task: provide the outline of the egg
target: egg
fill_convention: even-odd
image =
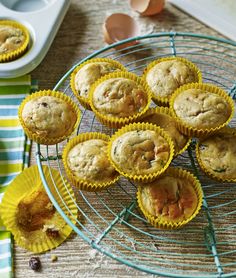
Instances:
[[[160,13],[163,9],[165,4],[165,0],[130,0],[130,5],[132,9],[144,16],[149,16],[154,15]]]
[[[103,25],[103,29],[104,41],[109,44],[112,44],[119,41],[133,37],[140,35],[140,29],[138,23],[130,16],[126,14],[120,13],[114,13],[107,17]],[[116,49],[120,49],[139,43],[135,40],[115,47]]]

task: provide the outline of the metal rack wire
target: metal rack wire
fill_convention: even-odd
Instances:
[[[195,160],[194,140],[187,151],[171,163],[176,166],[180,166],[193,172],[200,179],[204,192],[204,200],[201,212],[195,219],[182,229],[171,231],[161,231],[148,224],[146,220],[136,207],[136,185],[123,178],[113,187],[98,193],[84,192],[74,189],[76,193],[76,199],[70,196],[78,208],[80,216],[75,225],[71,221],[73,216],[57,190],[57,186],[54,181],[54,186],[64,206],[60,206],[50,191],[44,176],[42,165],[45,164],[60,171],[62,180],[66,188],[66,177],[61,159],[61,153],[66,141],[54,146],[47,146],[37,145],[36,159],[42,180],[49,197],[60,214],[79,236],[94,248],[120,262],[145,272],[155,274],[172,277],[236,277],[236,184],[230,183],[217,183],[205,176],[200,170]],[[120,61],[131,71],[139,75],[148,63],[157,58],[167,56],[182,56],[194,62],[201,69],[204,82],[212,83],[224,89],[235,99],[236,95],[236,43],[230,41],[197,34],[183,33],[159,33],[150,35],[133,38],[114,44],[119,45],[134,40],[138,40],[139,44],[128,47],[122,51],[113,49],[114,45],[103,48],[75,64],[61,79],[53,89],[63,91],[74,99],[69,84],[70,74],[77,65],[90,58],[97,57],[108,57]],[[109,129],[98,122],[92,112],[83,109],[82,118],[77,133],[88,131],[97,131],[111,134],[115,131]],[[235,127],[235,118],[230,124]]]

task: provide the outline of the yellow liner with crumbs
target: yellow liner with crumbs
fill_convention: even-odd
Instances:
[[[118,129],[116,133],[112,136],[110,141],[108,145],[108,156],[110,161],[116,170],[122,175],[133,181],[141,182],[142,183],[146,183],[152,181],[165,172],[172,160],[174,155],[174,146],[172,141],[170,137],[167,133],[166,131],[159,127],[150,123],[133,123],[125,126],[120,129]],[[154,131],[165,139],[169,146],[169,157],[165,165],[160,170],[153,173],[145,174],[131,174],[126,172],[119,167],[113,160],[111,156],[112,147],[112,143],[118,138],[122,135],[126,133],[131,131],[135,131],[136,130],[149,130]],[[128,156],[127,159],[129,159]]]
[[[219,174],[219,175],[214,174],[214,172],[213,170],[211,171],[205,166],[201,158],[200,149],[201,144],[205,142],[204,141],[211,137],[214,137],[215,135],[222,134],[222,135],[225,134],[233,135],[236,139],[236,128],[225,127],[215,134],[209,137],[205,138],[201,138],[196,145],[196,156],[198,163],[200,167],[206,175],[213,179],[214,179],[221,182],[236,182],[236,178],[236,174],[234,175],[235,177],[231,178],[224,177]],[[235,141],[236,143],[236,140]]]
[[[175,60],[180,61],[184,63],[192,69],[195,74],[196,83],[197,82],[202,83],[202,75],[200,71],[196,65],[187,59],[186,59],[182,57],[165,57],[163,58],[162,58],[155,60],[149,64],[148,65],[144,70],[142,77],[145,81],[146,83],[146,78],[149,71],[155,66],[161,62],[169,61],[171,60]],[[153,92],[152,93],[152,99],[157,105],[162,106],[169,106],[169,104],[170,98],[166,97],[162,97],[157,95]],[[148,86],[150,89],[152,91],[150,87]]]
[[[110,138],[108,135],[101,133],[95,132],[91,132],[89,133],[82,133],[70,140],[65,147],[63,151],[62,157],[64,166],[67,174],[69,178],[75,186],[81,190],[89,191],[93,192],[96,191],[100,191],[105,189],[116,183],[119,179],[120,176],[118,172],[117,173],[110,181],[102,182],[95,182],[89,181],[85,179],[80,178],[73,173],[70,169],[67,160],[68,154],[72,148],[78,144],[88,140],[95,139],[100,139],[109,142]]]
[[[203,193],[200,182],[198,180],[195,176],[186,170],[179,168],[169,167],[163,176],[168,175],[168,174],[174,177],[177,177],[182,179],[186,179],[191,181],[194,188],[197,196],[198,198],[198,203],[196,208],[193,214],[188,218],[183,221],[175,222],[177,221],[170,221],[162,220],[161,217],[162,216],[156,217],[148,212],[143,205],[142,200],[141,194],[142,190],[145,185],[140,184],[138,187],[137,195],[137,199],[138,205],[140,209],[149,223],[156,228],[170,230],[177,229],[185,225],[193,219],[199,212],[201,208],[203,200]]]
[[[122,71],[126,71],[127,69],[122,64],[115,60],[108,58],[93,58],[95,59],[90,59],[84,62],[75,68],[72,73],[70,79],[70,85],[72,90],[74,94],[83,106],[87,109],[91,110],[90,104],[89,102],[89,98],[84,97],[79,94],[75,87],[75,78],[78,71],[82,69],[85,65],[93,63],[101,62],[105,62],[109,63],[114,66],[119,70]]]
[[[49,90],[42,90],[44,91],[39,91],[28,96],[27,96],[19,106],[18,115],[20,122],[25,132],[29,138],[39,144],[51,145],[56,144],[64,140],[72,134],[75,130],[79,124],[81,115],[81,113],[77,105],[72,101],[70,97],[61,92]],[[48,138],[45,136],[38,135],[37,133],[31,131],[26,125],[22,117],[22,113],[24,108],[24,105],[29,101],[43,96],[52,96],[60,99],[67,103],[74,111],[77,117],[77,119],[73,127],[72,128],[67,130],[66,134],[57,138]]]
[[[151,101],[151,93],[146,83],[141,78],[134,74],[130,72],[116,72],[104,76],[94,83],[91,88],[89,94],[90,105],[93,111],[100,122],[105,125],[111,128],[119,128],[125,125],[133,122],[136,120],[146,112],[150,105]],[[147,103],[143,110],[131,116],[127,117],[116,117],[108,116],[97,110],[93,102],[93,95],[96,88],[99,85],[103,82],[112,78],[125,78],[134,81],[136,84],[141,86],[146,94]]]
[[[40,253],[55,248],[59,245],[69,236],[72,231],[72,229],[60,215],[57,211],[54,214],[52,221],[55,221],[56,226],[60,228],[58,237],[51,237],[46,235],[42,228],[35,231],[26,231],[19,226],[16,218],[18,205],[21,200],[36,190],[44,189],[37,165],[26,168],[26,169],[13,180],[6,190],[0,207],[1,216],[4,224],[7,230],[11,231],[17,244],[22,247],[35,253]],[[74,225],[76,223],[78,215],[78,211],[75,201],[74,203],[75,197],[72,188],[61,175],[57,170],[45,166],[41,166],[48,185],[51,192],[58,205]],[[60,196],[58,195],[57,191],[59,192]],[[65,204],[68,208],[66,210]],[[49,219],[46,224],[50,222]]]
[[[15,60],[19,57],[26,51],[30,41],[30,37],[28,29],[23,25],[18,22],[11,20],[0,20],[0,27],[3,26],[8,26],[20,30],[24,36],[24,40],[22,44],[17,48],[6,53],[0,53],[0,63],[7,62],[14,60]]]
[[[172,117],[174,122],[175,122],[175,120],[172,116],[172,114],[169,108],[167,107],[154,107],[156,108],[151,108],[147,110],[147,111],[140,119],[141,123],[143,120],[144,122],[146,121],[145,118],[152,115],[157,114],[155,115],[162,114],[167,115]],[[182,153],[187,149],[191,142],[191,138],[186,138],[186,144],[180,149],[176,150],[176,148],[175,147],[175,152],[174,156],[176,157]],[[152,123],[155,124],[158,126],[160,125],[157,123]],[[165,130],[164,127],[163,129]],[[171,135],[170,136],[171,138]]]
[[[191,83],[182,86],[175,91],[170,100],[170,109],[173,116],[177,122],[177,126],[180,131],[181,132],[186,135],[190,137],[203,137],[214,133],[218,131],[227,125],[228,125],[234,114],[234,102],[232,98],[223,90],[218,87],[211,84],[203,83],[202,84],[196,83]],[[226,100],[230,107],[230,114],[226,122],[216,127],[212,128],[199,128],[193,127],[190,125],[182,121],[176,114],[174,108],[174,104],[176,97],[184,91],[190,89],[199,89],[212,93],[216,94],[220,96],[225,100]]]

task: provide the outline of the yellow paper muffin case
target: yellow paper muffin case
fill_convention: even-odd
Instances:
[[[28,29],[23,25],[18,22],[11,20],[0,20],[0,27],[3,26],[7,26],[18,29],[18,30],[22,31],[23,34],[25,38],[24,42],[18,48],[14,50],[8,51],[10,52],[0,54],[0,63],[7,62],[14,60],[15,60],[19,57],[26,51],[30,41],[30,35]]]
[[[63,150],[62,158],[64,167],[65,167],[66,173],[74,186],[75,186],[81,190],[89,191],[93,192],[96,191],[100,191],[105,189],[113,185],[118,181],[120,176],[118,172],[117,173],[109,182],[92,182],[85,179],[82,179],[77,176],[70,170],[67,159],[68,155],[68,154],[72,148],[78,144],[88,140],[95,139],[100,139],[109,142],[110,138],[108,135],[101,133],[95,132],[91,132],[89,133],[82,133],[70,140],[67,144]]]
[[[204,83],[198,84],[200,83],[191,83],[182,86],[175,91],[170,100],[170,108],[171,112],[177,123],[177,126],[181,133],[182,133],[190,137],[204,137],[209,135],[215,133],[227,125],[231,120],[234,114],[234,102],[233,100],[225,91],[218,87],[211,84]],[[174,104],[176,97],[184,91],[189,89],[199,89],[216,94],[220,96],[225,100],[226,100],[230,107],[230,114],[226,122],[216,127],[212,128],[199,128],[193,127],[186,123],[181,120],[176,114],[174,108]]]
[[[77,105],[72,101],[70,97],[61,92],[49,90],[42,90],[44,91],[39,91],[30,95],[26,97],[20,105],[19,107],[18,114],[19,119],[24,131],[29,138],[39,144],[51,145],[56,144],[66,139],[67,138],[75,131],[79,124],[81,116],[81,113]],[[67,131],[65,135],[57,138],[50,138],[44,137],[33,132],[26,126],[24,121],[22,117],[22,112],[25,104],[29,101],[43,96],[52,96],[60,99],[67,103],[75,113],[77,117],[76,123],[74,124],[73,128],[72,128],[68,130]]]
[[[173,221],[163,221],[161,217],[162,216],[156,217],[147,212],[142,202],[142,198],[141,196],[142,188],[146,185],[138,184],[137,199],[138,205],[141,211],[144,215],[148,222],[153,226],[160,229],[164,229],[171,230],[180,228],[185,225],[193,219],[199,212],[201,208],[203,200],[203,193],[200,182],[198,180],[195,176],[186,170],[179,168],[169,167],[163,176],[168,174],[174,177],[177,177],[183,179],[190,180],[192,184],[198,198],[198,201],[196,209],[192,215],[189,218],[179,222]]]
[[[203,141],[209,137],[205,137],[207,138],[201,138],[196,145],[196,157],[199,165],[203,172],[209,177],[215,180],[222,182],[236,182],[236,178],[226,178],[220,175],[218,175],[214,174],[214,171],[210,171],[204,164],[201,158],[200,151],[201,144],[205,142]],[[225,127],[215,134],[212,135],[212,137],[220,133],[221,134],[231,134],[235,136],[236,136],[236,128],[233,128]]]
[[[75,68],[72,73],[70,79],[70,86],[74,94],[85,109],[91,110],[89,99],[90,98],[86,98],[78,94],[78,92],[75,87],[75,78],[78,71],[82,69],[85,65],[92,63],[101,62],[106,62],[111,64],[119,70],[122,71],[127,71],[127,69],[122,64],[115,60],[108,58],[92,58],[94,59],[90,59],[84,62]]]
[[[96,81],[92,86],[89,93],[89,97],[90,105],[98,120],[103,124],[111,128],[119,128],[127,124],[131,123],[135,121],[146,112],[150,105],[151,101],[151,93],[145,81],[144,82],[141,78],[134,74],[130,72],[113,72],[115,73],[108,74]],[[143,110],[131,116],[122,118],[116,117],[108,116],[102,113],[95,108],[93,101],[93,95],[96,88],[99,85],[103,82],[112,78],[125,78],[133,81],[137,84],[141,86],[146,94],[147,103]]]
[[[174,155],[174,146],[172,141],[169,135],[161,128],[155,125],[148,123],[138,123],[140,122],[136,123],[129,124],[117,130],[115,134],[112,136],[110,141],[108,145],[108,156],[110,161],[114,167],[120,174],[133,181],[138,182],[145,183],[153,181],[155,179],[166,171],[172,160]],[[114,141],[122,135],[126,133],[131,131],[135,131],[136,130],[150,130],[154,131],[165,139],[169,146],[169,157],[165,165],[158,171],[152,173],[146,174],[131,174],[126,172],[119,167],[113,160],[111,156],[112,145]],[[127,159],[129,159],[128,156]]]
[[[156,60],[155,60],[149,64],[148,65],[144,70],[142,77],[146,82],[146,77],[151,68],[152,68],[158,64],[159,63],[166,61],[175,60],[180,61],[184,63],[189,67],[192,69],[195,74],[196,82],[202,83],[202,75],[200,71],[196,65],[187,59],[186,59],[182,57],[164,57]],[[169,100],[171,100],[167,97],[164,97],[158,96],[154,93],[152,91],[152,99],[157,105],[162,106],[169,106]],[[149,85],[148,87],[150,88]]]
[[[172,116],[172,114],[169,108],[167,107],[159,106],[161,107],[149,108],[145,114],[141,116],[140,121],[141,123],[142,121],[146,122],[145,119],[145,118],[154,114],[162,114],[167,115],[172,117],[174,122],[175,122],[175,120]],[[176,157],[185,151],[186,151],[191,142],[191,138],[186,138],[186,143],[181,149],[177,150],[175,148],[175,152],[174,157]],[[159,125],[157,124],[156,124],[157,126]]]
[[[16,217],[17,207],[20,201],[26,196],[39,189],[43,189],[43,186],[37,166],[37,164],[26,169],[14,179],[5,192],[0,208],[1,216],[4,224],[7,230],[11,231],[17,244],[22,247],[35,253],[40,253],[55,248],[63,242],[71,233],[72,229],[57,212],[54,213],[55,217],[53,219],[60,228],[59,233],[59,237],[54,238],[47,236],[41,229],[36,231],[25,231],[18,225]],[[56,170],[43,165],[43,171],[49,188],[57,202],[64,212],[74,225],[78,216],[78,209],[73,199],[75,198],[71,186],[67,183],[65,178],[62,180],[61,174]],[[64,202],[70,210],[70,212],[66,209],[60,197],[62,196]],[[58,194],[56,190],[60,192],[60,196]]]

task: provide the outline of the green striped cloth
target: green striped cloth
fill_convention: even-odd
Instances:
[[[18,119],[18,108],[23,99],[33,90],[37,88],[37,86],[31,83],[31,79],[29,75],[13,79],[0,79],[0,202],[1,202],[4,192],[13,179],[29,164],[29,155],[31,143],[26,137]],[[12,242],[10,233],[6,231],[0,218],[0,278],[6,278],[13,277],[12,250],[11,246]]]

